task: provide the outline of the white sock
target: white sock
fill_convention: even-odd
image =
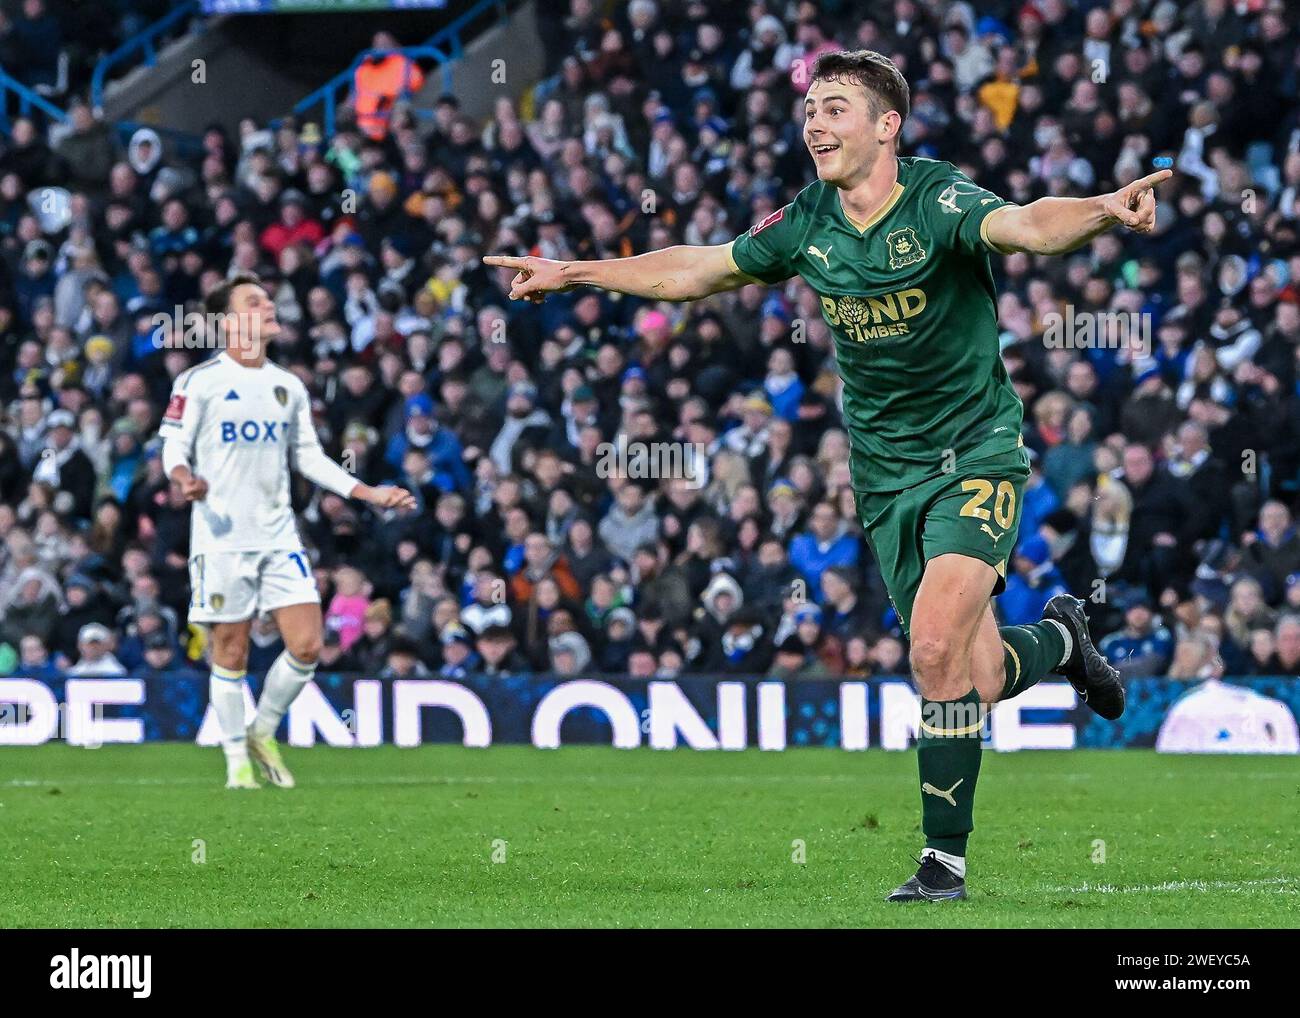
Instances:
[[[240,761],[247,760],[245,733],[245,711],[244,688],[246,671],[235,671],[213,664],[210,673],[210,701],[216,713],[222,738],[222,746],[228,761]]]
[[[281,720],[294,700],[306,684],[314,677],[316,664],[301,662],[285,649],[277,658],[268,672],[256,715],[251,727],[254,734],[263,737],[273,736]]]
[[[1073,650],[1073,640],[1069,628],[1057,620],[1053,619],[1047,619],[1043,621],[1056,627],[1059,631],[1064,642],[1064,653],[1057,667],[1063,666],[1071,657]]]
[[[966,871],[966,861],[964,857],[955,855],[930,848],[924,848],[921,854],[923,858],[928,855],[934,857],[959,878],[964,878]]]

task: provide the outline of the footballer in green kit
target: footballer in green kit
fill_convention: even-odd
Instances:
[[[1094,712],[1113,721],[1124,709],[1124,686],[1091,642],[1082,601],[1065,594],[1051,599],[1037,624],[999,627],[990,600],[1003,589],[1007,561],[1016,542],[1028,462],[1021,436],[1023,409],[1000,358],[991,253],[1066,254],[1115,226],[1148,233],[1155,225],[1155,186],[1172,175],[1163,170],[1108,194],[1087,198],[1043,198],[1023,206],[1009,204],[945,162],[897,155],[898,140],[911,103],[907,82],[886,56],[866,50],[828,53],[816,60],[805,102],[803,133],[818,179],[730,244],[675,247],[628,258],[584,262],[490,255],[487,264],[516,270],[510,298],[539,301],[548,293],[588,285],[651,299],[683,302],[756,282],[775,285],[798,275],[816,294],[836,348],[858,515],[910,644],[910,664],[921,702],[917,749],[924,844],[916,873],[888,896],[892,902],[964,899],[967,854],[987,706],[1019,694],[1054,672],[1065,677]]]

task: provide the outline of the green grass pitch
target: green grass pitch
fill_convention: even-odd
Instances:
[[[6,927],[201,926],[844,926],[857,927],[1000,926],[1290,926],[1300,905],[1300,762],[1293,758],[1168,757],[1142,751],[985,753],[971,850],[970,901],[943,905],[887,905],[880,899],[914,869],[910,857],[920,848],[913,754],[805,749],[770,754],[568,748],[552,751],[512,746],[285,750],[300,784],[294,791],[225,792],[220,751],[173,743],[81,749],[61,745],[0,750],[0,924]]]

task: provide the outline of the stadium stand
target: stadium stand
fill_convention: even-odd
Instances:
[[[450,93],[422,117],[399,101],[378,129],[369,108],[340,110],[335,133],[261,109],[234,133],[214,124],[188,155],[145,126],[123,143],[81,100],[93,64],[159,4],[61,5],[28,0],[0,18],[0,64],[27,87],[67,92],[71,123],[52,144],[47,123],[17,116],[0,150],[0,674],[189,669],[203,656],[203,632],[186,628],[188,511],[162,475],[155,432],[174,376],[208,353],[187,346],[174,309],[192,311],[220,278],[251,269],[268,282],[286,328],[271,355],[309,385],[324,445],[369,484],[392,480],[418,493],[418,512],[384,518],[302,485],[298,506],[328,615],[323,669],[399,676],[521,673],[865,675],[906,671],[904,643],[854,514],[832,342],[810,291],[797,280],[682,305],[652,304],[580,289],[537,306],[507,301],[510,272],[481,265],[487,252],[589,258],[729,240],[789,200],[812,176],[796,120],[807,61],[828,48],[875,48],[893,57],[914,88],[904,153],[952,160],[978,182],[1015,201],[1112,189],[1169,155],[1177,167],[1152,236],[1108,234],[1066,259],[996,258],[1003,357],[1026,407],[1023,437],[1036,462],[1001,610],[1011,622],[1032,619],[1061,586],[1087,597],[1107,654],[1130,675],[1300,674],[1300,58],[1295,11],[1279,0],[1172,2],[753,2],[537,0],[546,75],[521,95],[503,87],[490,117],[472,121]],[[1048,335],[1061,316],[1102,313],[1150,322],[1150,346],[1058,347]],[[604,443],[706,451],[693,477],[639,479],[602,469]],[[257,630],[252,669],[276,656],[275,632]]]

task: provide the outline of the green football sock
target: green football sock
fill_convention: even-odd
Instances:
[[[927,848],[964,857],[968,837],[973,827],[973,801],[982,755],[983,709],[978,692],[973,689],[956,701],[933,701],[921,698],[921,721],[917,742],[923,815],[922,824]]]
[[[1041,621],[1033,624],[999,627],[1004,649],[1005,674],[1004,685],[1000,699],[1006,700],[1029,689],[1058,667],[1065,654],[1065,638],[1057,624],[1047,621]]]

